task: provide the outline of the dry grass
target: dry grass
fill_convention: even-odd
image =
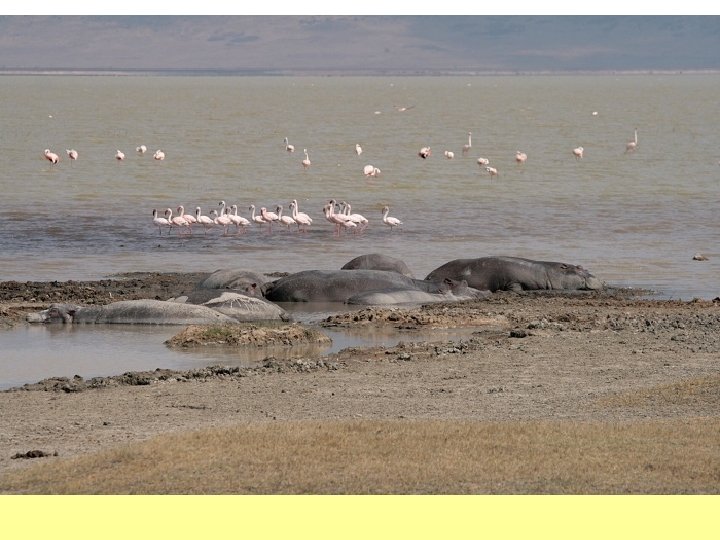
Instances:
[[[681,380],[676,382],[642,389],[635,389],[631,392],[625,392],[598,400],[600,404],[607,406],[625,407],[652,406],[674,406],[691,405],[697,408],[702,405],[715,406],[720,402],[720,375],[715,375]]]
[[[720,421],[716,418],[698,418],[690,420],[652,421],[626,423],[520,422],[501,423],[458,421],[410,420],[376,421],[303,421],[257,423],[154,438],[150,441],[72,459],[44,463],[11,472],[0,478],[0,493],[87,494],[310,494],[376,493],[395,494],[538,493],[542,494],[687,493],[720,493]]]

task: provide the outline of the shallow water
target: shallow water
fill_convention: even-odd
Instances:
[[[392,346],[401,341],[409,342],[428,339],[427,335],[380,329],[349,330],[327,329],[320,330],[333,340],[330,346],[313,345],[229,348],[225,347],[201,347],[189,349],[168,348],[163,342],[180,332],[181,327],[126,325],[55,325],[24,325],[0,332],[2,351],[0,355],[0,390],[35,382],[50,377],[71,377],[79,375],[85,378],[116,375],[131,371],[153,370],[159,367],[168,369],[187,370],[218,364],[230,366],[255,366],[270,356],[281,359],[310,357],[318,355],[332,354],[349,347]],[[433,339],[439,341],[467,335],[470,331],[466,329],[433,332]]]
[[[611,285],[655,290],[660,298],[714,298],[719,295],[717,202],[720,188],[718,75],[698,75],[439,77],[170,77],[2,76],[0,88],[0,158],[0,245],[3,255],[0,280],[96,279],[127,271],[210,271],[232,267],[264,272],[338,268],[359,254],[378,252],[402,258],[419,278],[452,258],[507,255],[580,264]],[[271,208],[294,199],[315,219],[308,234],[277,228],[270,234],[256,226],[240,237],[222,237],[217,230],[185,237],[159,235],[151,220],[152,208],[201,207],[205,215],[223,199],[247,217],[249,204]],[[125,372],[144,350],[133,350],[136,340],[115,330],[90,333],[33,328],[20,338],[14,331],[0,333],[0,351],[35,347],[33,356],[58,367],[77,355],[94,364],[99,346],[115,372]],[[334,236],[320,209],[331,198],[348,201],[371,221],[365,233]],[[380,220],[384,204],[405,224],[392,232]],[[475,163],[480,155],[501,171],[493,180]],[[361,172],[367,163],[382,169],[382,176],[368,180]],[[41,157],[46,147],[62,155],[55,167]],[[625,154],[625,145],[638,127],[638,151]],[[78,350],[57,361],[60,342]],[[421,146],[430,146],[434,152],[427,161],[416,156]],[[299,164],[307,147],[313,165],[306,170]],[[522,166],[514,162],[516,149],[530,156]],[[581,144],[586,157],[576,161],[570,151]],[[471,130],[473,147],[466,157],[461,153]],[[71,163],[64,149],[76,148],[80,159]],[[164,162],[151,159],[159,147],[167,153]],[[285,152],[284,136],[298,149],[293,154]],[[152,368],[174,362],[160,355]],[[701,263],[691,259],[698,251],[710,259]],[[140,143],[149,146],[145,156],[134,152]],[[126,152],[125,161],[114,160],[117,148]],[[453,160],[443,158],[445,148],[456,152]],[[54,374],[37,367],[38,378]],[[355,154],[356,142],[365,149],[361,157]],[[122,351],[112,354],[111,342]]]

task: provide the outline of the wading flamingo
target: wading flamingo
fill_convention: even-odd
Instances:
[[[637,148],[638,140],[637,131],[637,127],[634,131],[634,140],[627,142],[626,147],[626,153],[635,151]]]
[[[348,219],[356,224],[361,231],[365,229],[368,225],[368,220],[363,215],[351,212],[351,205],[348,203],[343,201],[341,204],[344,208],[344,213],[348,218]]]
[[[311,161],[310,161],[307,149],[303,150],[305,156],[301,163],[305,169],[309,168],[311,165]]]
[[[295,149],[294,145],[289,144],[288,138],[286,136],[284,139],[285,147],[286,151],[290,153],[294,152],[296,150]]]
[[[136,148],[136,152],[143,154],[147,151],[147,147],[145,145],[141,145],[137,147]]]
[[[294,199],[290,204],[290,208],[292,212],[292,216],[295,221],[298,225],[298,231],[303,232],[307,232],[307,227],[312,224],[312,220],[307,214],[298,212],[297,209],[297,204]]]
[[[166,208],[166,216],[167,214],[172,227],[177,227],[179,230],[179,234],[186,230],[188,234],[192,234],[190,223],[181,216],[177,216],[173,217],[171,208]]]
[[[255,223],[259,225],[265,224],[266,222],[261,215],[256,215],[255,212],[255,205],[251,205],[250,204],[249,209],[251,212],[251,222]]]
[[[195,207],[195,216],[196,222],[202,225],[204,230],[204,234],[208,233],[206,228],[215,226],[214,220],[207,216],[201,214],[201,207]]]
[[[355,147],[356,154],[359,156],[362,154],[363,150],[360,144],[356,144]]]
[[[159,217],[157,209],[153,209],[152,213],[154,225],[158,227],[160,236],[162,233],[162,227],[168,227],[168,234],[170,234],[171,222],[165,217]],[[165,215],[167,216],[167,211]]]
[[[229,226],[232,225],[232,222],[228,216],[223,214],[218,214],[218,212],[214,209],[209,212],[215,224],[223,227],[223,235],[227,236]]]
[[[527,159],[527,154],[518,150],[519,151],[516,151],[515,159],[517,163],[524,163]]]
[[[122,151],[118,150],[117,149],[115,157],[116,159],[116,160],[120,161],[125,159],[125,155]]]
[[[477,159],[477,161],[478,165],[482,167],[489,165],[489,159],[481,157]]]
[[[185,211],[184,206],[181,205],[177,207],[178,215],[182,217],[187,221],[190,225],[191,226],[196,223],[196,219],[194,215],[188,214],[185,213]]]
[[[279,222],[285,225],[289,229],[291,225],[295,225],[296,221],[291,217],[287,215],[282,214],[283,209],[283,205],[279,205],[275,208],[277,213]]]
[[[491,178],[498,175],[499,174],[497,169],[493,167],[489,166],[486,166],[485,169],[489,174]]]
[[[72,159],[73,161],[78,159],[78,152],[74,149],[66,149],[66,152],[71,161]]]
[[[383,222],[390,227],[391,230],[398,226],[403,225],[403,223],[400,219],[393,217],[388,217],[389,210],[389,206],[384,206],[382,211],[383,217]]]
[[[165,154],[162,150],[158,149],[159,150],[156,150],[153,156],[154,159],[157,160],[164,160],[165,158]]]
[[[269,232],[272,233],[272,224],[279,220],[279,216],[273,212],[269,212],[265,207],[261,207],[260,214],[264,220],[268,223],[269,227]]]
[[[418,153],[418,154],[421,158],[426,159],[431,155],[431,148],[429,147],[422,147]]]
[[[378,168],[370,164],[369,164],[364,167],[363,172],[365,176],[370,177],[375,177],[381,174],[381,170]]]
[[[581,146],[574,148],[572,152],[576,159],[577,160],[582,159],[583,157],[584,152],[584,148]]]
[[[59,161],[59,156],[55,153],[51,152],[49,149],[45,149],[44,152],[44,157],[53,164],[57,164]]]
[[[472,147],[472,142],[471,135],[472,137],[472,132],[468,132],[468,143],[463,146],[462,151],[463,155],[467,155],[471,149]]]
[[[227,215],[236,226],[238,233],[243,233],[246,231],[246,227],[250,225],[250,221],[242,216],[238,215],[238,206],[234,204],[230,207],[230,211],[227,212]]]
[[[454,152],[446,150],[444,152],[444,156],[448,159],[453,159],[454,157]]]

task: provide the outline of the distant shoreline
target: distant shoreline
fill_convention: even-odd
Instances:
[[[260,76],[274,77],[291,76],[319,76],[323,77],[336,76],[376,77],[381,76],[424,76],[428,77],[439,76],[463,76],[470,77],[493,76],[588,76],[669,75],[704,75],[719,74],[720,70],[612,70],[590,71],[579,70],[575,71],[486,71],[462,70],[361,70],[327,69],[323,70],[311,69],[306,70],[288,69],[215,69],[169,68],[156,69],[136,68],[115,69],[111,68],[0,68],[0,76],[162,76],[216,76],[237,77]]]

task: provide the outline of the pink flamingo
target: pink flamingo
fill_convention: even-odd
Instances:
[[[71,161],[77,160],[79,155],[77,151],[74,149],[66,149],[66,152]]]
[[[194,215],[189,214],[185,214],[185,211],[184,206],[181,205],[177,207],[178,215],[182,217],[187,221],[190,225],[191,226],[196,223],[196,219]]]
[[[161,150],[159,149],[154,153],[153,158],[156,160],[164,160],[165,158],[165,153]]]
[[[195,216],[196,222],[202,225],[204,230],[204,234],[208,233],[206,228],[215,226],[214,220],[207,216],[201,214],[201,207],[195,207]]]
[[[311,161],[310,161],[307,149],[303,149],[304,153],[305,156],[301,163],[305,169],[309,168],[311,165]]]
[[[366,228],[369,222],[363,215],[351,212],[351,205],[348,203],[343,201],[341,204],[344,206],[344,215],[346,215],[350,221],[354,222],[362,232]]]
[[[448,159],[454,159],[454,152],[446,150],[444,152],[444,156]]]
[[[154,225],[158,226],[159,234],[162,235],[162,227],[168,227],[168,234],[170,234],[171,223],[166,217],[159,217],[157,209],[153,209],[152,213]],[[167,210],[165,214],[167,217]]]
[[[192,234],[189,222],[185,220],[182,216],[177,216],[173,217],[171,208],[166,208],[166,216],[167,214],[172,227],[178,227],[181,234],[184,228],[188,231],[188,234]]]
[[[398,226],[403,225],[403,222],[397,218],[393,217],[388,217],[389,210],[389,206],[384,206],[382,211],[383,215],[383,222],[390,227],[391,230]]]
[[[482,167],[487,166],[489,163],[489,159],[482,157],[481,157],[477,159],[477,161],[478,165]]]
[[[213,209],[210,212],[210,216],[214,216],[212,219],[216,225],[223,227],[223,235],[227,235],[229,226],[233,223],[232,222],[227,215],[219,215],[217,211]]]
[[[375,177],[381,174],[382,171],[378,168],[370,164],[364,166],[363,172],[365,176],[370,177]]]
[[[626,153],[635,151],[637,148],[638,143],[637,128],[634,131],[634,140],[627,142],[626,147]]]
[[[289,144],[289,141],[287,137],[285,137],[284,140],[284,142],[286,146],[286,151],[290,153],[292,153],[296,150],[295,149],[294,145]]]
[[[499,174],[497,169],[493,167],[489,166],[484,167],[489,174],[491,178],[497,176]]]
[[[422,147],[418,153],[419,157],[426,159],[431,155],[431,148],[429,147]]]
[[[290,208],[292,212],[292,216],[298,226],[298,232],[306,232],[308,226],[312,225],[312,220],[307,214],[298,212],[297,209],[297,204],[294,199],[290,204]]]
[[[584,148],[581,146],[574,148],[572,152],[576,159],[577,160],[582,159],[583,157],[584,152]]]
[[[115,160],[121,161],[125,159],[125,155],[122,151],[118,150],[117,149],[115,157],[117,159]]]
[[[527,159],[527,154],[518,150],[516,153],[515,158],[517,163],[525,163]]]
[[[250,225],[250,221],[243,217],[238,214],[238,206],[234,204],[229,209],[233,212],[227,214],[230,219],[236,226],[238,233],[246,231],[246,227]]]
[[[334,235],[339,236],[340,234],[340,227],[344,226],[345,222],[348,221],[346,217],[334,213],[334,209],[335,201],[331,201],[323,207],[323,210],[326,220],[335,226],[335,230]]]
[[[49,149],[45,149],[44,152],[45,159],[49,161],[53,164],[57,164],[59,161],[59,156],[55,153],[51,152]]]
[[[276,210],[279,221],[283,224],[289,229],[291,225],[295,225],[296,221],[292,217],[282,214],[283,209],[283,205],[277,205]]]
[[[269,233],[273,232],[272,231],[272,226],[273,222],[278,221],[280,217],[276,213],[268,211],[265,207],[261,207],[260,214],[265,221],[269,224]]]
[[[468,131],[468,143],[463,146],[462,151],[463,155],[467,155],[472,147],[472,142],[471,137],[472,133]]]
[[[259,225],[265,224],[267,222],[261,217],[263,216],[257,215],[256,217],[255,210],[255,205],[250,205],[249,209],[251,212],[251,221]]]

